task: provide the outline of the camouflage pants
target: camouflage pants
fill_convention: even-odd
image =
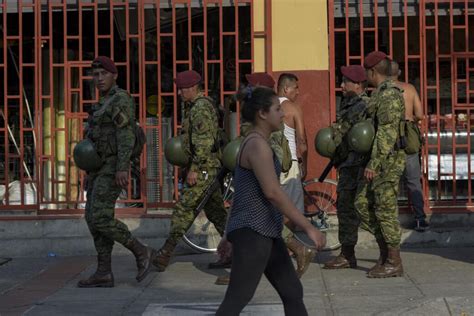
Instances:
[[[207,181],[204,177],[204,174],[199,173],[197,182],[194,186],[184,188],[183,193],[179,201],[176,205],[173,212],[171,220],[171,228],[168,240],[173,243],[177,243],[191,226],[197,214],[193,213],[195,209],[200,202],[204,192],[207,187],[217,174],[217,170],[209,171]],[[227,214],[224,205],[221,191],[218,188],[212,195],[206,204],[203,209],[205,212],[208,219],[213,223],[220,235],[223,235],[225,229]]]
[[[358,229],[360,224],[360,220],[354,205],[358,180],[361,175],[361,168],[357,166],[355,167],[347,167],[339,169],[339,179],[337,189],[337,216],[339,224],[338,234],[339,242],[343,245],[353,246],[357,244],[358,236]]]
[[[122,189],[115,184],[115,175],[111,174],[100,174],[89,178],[88,183],[89,187],[87,193],[87,199],[85,211],[85,218],[94,240],[95,247],[98,254],[111,254],[115,240],[123,245],[131,238],[131,234],[126,225],[120,221],[114,218],[114,210],[116,201]]]
[[[355,201],[355,207],[360,217],[362,228],[372,233],[377,240],[384,240],[390,247],[398,247],[401,241],[401,230],[398,218],[398,191],[400,178],[405,167],[405,154],[402,150],[389,157],[387,163],[382,168],[379,174],[375,177],[371,183],[364,181],[360,181],[357,190]]]

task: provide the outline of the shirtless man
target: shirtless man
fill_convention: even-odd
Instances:
[[[424,202],[420,179],[421,175],[420,156],[420,152],[412,154],[406,156],[406,166],[403,177],[411,198],[412,203],[415,214],[415,218],[414,229],[421,232],[425,231],[429,226],[424,211]],[[417,91],[413,85],[397,80],[401,72],[398,63],[392,60],[391,69],[392,78],[395,82],[397,86],[404,90],[403,95],[405,102],[405,119],[416,124],[423,118],[423,111],[419,95]]]
[[[299,93],[298,79],[295,75],[288,73],[284,73],[280,75],[278,82],[278,95],[280,99],[281,107],[285,114],[284,121],[284,133],[289,142],[293,161],[295,161],[295,168],[300,174],[300,180],[306,178],[307,166],[307,151],[308,153],[306,134],[304,125],[303,112],[299,104],[295,103]]]
[[[298,79],[294,74],[284,73],[279,76],[277,89],[281,107],[285,115],[283,120],[284,126],[283,132],[288,141],[293,162],[290,169],[285,173],[281,172],[280,181],[283,189],[301,212],[304,212],[304,197],[302,181],[306,176],[307,170],[307,142],[302,110],[299,104],[295,103],[299,93]],[[309,248],[304,246],[295,239],[292,232],[292,223],[285,220],[288,227],[285,226],[282,234],[285,239],[287,247],[297,255],[297,273],[300,278],[302,276],[315,256],[315,252]]]

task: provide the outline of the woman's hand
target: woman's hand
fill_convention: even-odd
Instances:
[[[217,252],[221,261],[226,262],[230,260],[231,260],[232,254],[232,244],[228,241],[226,237],[224,236],[221,240],[217,248]]]
[[[324,248],[326,244],[326,238],[325,234],[320,231],[313,226],[311,225],[309,229],[306,232],[308,236],[313,242],[315,246],[316,250],[320,250]]]

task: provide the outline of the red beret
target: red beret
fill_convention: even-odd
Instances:
[[[342,66],[341,68],[341,72],[343,76],[354,82],[359,83],[367,80],[366,73],[365,69],[362,66],[358,65],[352,65],[348,66]]]
[[[378,51],[373,51],[366,56],[364,62],[364,67],[367,69],[373,68],[376,65],[381,61],[384,59],[388,58],[388,57],[384,52]]]
[[[267,87],[273,89],[275,84],[275,82],[273,78],[269,75],[268,74],[263,72],[259,72],[259,73],[246,74],[245,76],[250,85],[255,86],[262,86]]]
[[[195,71],[193,70],[187,70],[189,71],[185,71],[178,73],[175,79],[175,82],[178,89],[185,88],[189,88],[201,82],[201,75]]]
[[[105,70],[111,73],[115,74],[118,72],[114,62],[108,57],[104,56],[98,56],[93,60],[92,65],[94,67],[98,67],[94,65],[99,65]]]

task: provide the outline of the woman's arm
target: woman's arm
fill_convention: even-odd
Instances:
[[[261,138],[255,138],[250,140],[242,153],[242,166],[252,169],[260,185],[265,196],[269,201],[273,205],[292,221],[296,225],[302,228],[313,240],[318,247],[323,247],[325,242],[325,238],[323,234],[313,227],[310,223],[299,211],[282,189],[274,169],[273,157],[273,153],[267,142]]]

